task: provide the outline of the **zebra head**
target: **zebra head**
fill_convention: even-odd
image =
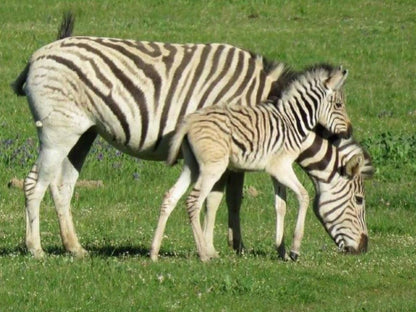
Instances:
[[[336,142],[328,144],[328,149],[332,148],[334,153],[331,158],[336,161],[328,162],[328,166],[323,171],[327,171],[328,174],[326,180],[310,174],[316,189],[316,196],[314,202],[314,211],[328,233],[337,245],[339,249],[346,252],[355,254],[367,251],[368,239],[368,234],[365,217],[365,206],[364,179],[372,176],[374,170],[372,166],[370,157],[356,142],[351,139],[341,139]],[[320,174],[322,178],[322,172]]]
[[[337,135],[342,138],[349,138],[352,134],[352,126],[346,111],[345,103],[342,88],[349,72],[341,67],[334,69],[327,65],[317,69],[325,90],[325,98],[322,104],[318,110],[318,122],[332,133]]]

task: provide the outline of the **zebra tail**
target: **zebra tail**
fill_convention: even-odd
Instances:
[[[30,66],[30,63],[27,63],[24,69],[20,74],[16,80],[12,83],[11,82],[11,87],[16,95],[21,96],[25,96],[26,94],[23,88],[27,78]]]
[[[66,12],[64,15],[63,20],[60,26],[58,31],[57,40],[59,40],[71,36],[74,28],[75,16],[70,12]],[[21,96],[25,96],[26,94],[23,87],[27,79],[28,74],[30,67],[30,62],[26,64],[24,69],[13,83],[11,83],[11,87],[16,95]]]
[[[63,20],[58,31],[57,37],[57,41],[58,40],[73,36],[72,35],[72,33],[74,28],[75,18],[71,11],[69,11],[64,13]]]
[[[168,157],[166,163],[171,166],[173,166],[176,162],[177,158],[178,158],[182,143],[189,130],[190,122],[188,122],[185,118],[180,124],[177,128],[174,135],[171,140],[170,145],[170,147]]]

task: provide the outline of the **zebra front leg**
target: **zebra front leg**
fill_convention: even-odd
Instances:
[[[226,192],[226,199],[228,211],[228,244],[238,253],[242,253],[244,249],[244,245],[242,239],[240,221],[240,209],[243,197],[244,172],[234,172],[230,171],[229,177],[227,181]]]
[[[303,237],[306,214],[309,202],[309,196],[306,190],[303,186],[299,181],[292,167],[293,162],[289,159],[276,160],[277,166],[272,166],[266,170],[272,175],[272,177],[276,180],[283,185],[291,189],[295,193],[299,203],[299,207],[296,225],[295,229],[293,242],[290,254],[290,258],[295,261],[299,258],[301,242]]]
[[[150,251],[150,257],[153,261],[157,261],[160,248],[167,221],[171,213],[176,206],[177,202],[183,195],[188,188],[192,180],[192,169],[185,163],[183,170],[180,176],[174,186],[166,193],[162,204],[160,210],[160,214],[157,227],[155,232]]]
[[[276,180],[277,179],[272,178],[273,186],[274,186],[275,198],[276,223],[276,231],[275,244],[277,252],[279,257],[285,261],[289,259],[286,253],[284,239],[284,222],[286,211],[286,188]]]
[[[297,260],[300,253],[300,247],[304,232],[304,227],[306,216],[307,209],[309,204],[309,196],[306,189],[299,183],[297,192],[295,191],[297,198],[299,202],[299,207],[297,219],[292,246],[290,254],[290,258],[295,261]]]

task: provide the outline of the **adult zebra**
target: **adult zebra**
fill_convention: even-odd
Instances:
[[[27,95],[40,141],[40,150],[38,158],[25,180],[26,216],[26,247],[36,258],[43,255],[39,232],[39,205],[49,185],[57,211],[62,240],[66,250],[80,257],[86,252],[79,243],[73,224],[70,205],[75,183],[92,143],[99,134],[120,150],[143,159],[162,160],[167,156],[168,142],[177,123],[183,116],[200,108],[221,101],[249,103],[256,103],[269,97],[277,96],[280,89],[278,78],[282,68],[268,63],[261,57],[247,51],[225,44],[173,44],[90,37],[70,37],[74,21],[71,15],[66,15],[60,29],[58,40],[41,48],[32,55],[27,65],[13,85],[16,95]],[[238,198],[238,188],[234,192],[234,185],[242,184],[243,176],[232,172],[227,193]]]

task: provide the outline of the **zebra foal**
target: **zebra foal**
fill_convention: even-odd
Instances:
[[[374,170],[370,156],[354,139],[343,139],[328,135],[327,131],[320,127],[316,127],[315,132],[310,132],[301,147],[302,151],[296,161],[308,175],[312,181],[315,189],[316,195],[313,205],[314,212],[340,250],[350,253],[359,253],[367,251],[368,239],[368,233],[365,218],[365,205],[364,180],[372,177]],[[230,203],[228,212],[231,226],[229,230],[229,245],[242,246],[239,212],[239,205]],[[215,216],[217,207],[209,206],[204,220],[204,235],[210,255],[216,256],[213,239]],[[275,207],[276,211],[286,211],[286,190],[281,184],[277,191]],[[277,251],[282,259],[286,259],[286,254],[283,240]],[[279,228],[283,228],[284,218],[276,221],[282,222]],[[228,200],[239,201],[239,198],[232,197]],[[278,242],[280,233],[276,233]],[[238,209],[229,209],[234,206]]]
[[[203,262],[213,256],[209,254],[199,219],[200,210],[204,201],[215,184],[227,169],[236,170],[265,170],[272,177],[276,194],[280,184],[292,189],[296,194],[299,204],[298,216],[290,256],[295,260],[299,254],[309,197],[307,192],[295,175],[292,165],[301,152],[301,145],[307,136],[319,123],[333,133],[345,137],[351,137],[351,125],[344,106],[338,103],[332,104],[331,98],[343,85],[348,74],[346,70],[325,65],[321,65],[307,70],[293,79],[278,99],[251,107],[239,105],[219,105],[203,109],[187,116],[179,126],[173,138],[167,162],[171,165],[175,162],[181,147],[185,163],[182,174],[169,192],[162,205],[171,206],[166,210],[171,210],[192,181],[196,182],[186,202],[188,212],[199,256]],[[279,221],[276,230],[276,246],[280,248],[283,237],[282,221]],[[285,211],[278,211],[277,220],[283,220]],[[164,231],[155,231],[160,234]]]

